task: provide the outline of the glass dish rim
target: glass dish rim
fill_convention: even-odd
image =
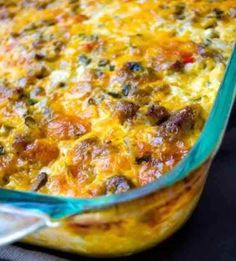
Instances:
[[[94,210],[100,209],[126,202],[138,199],[163,189],[171,186],[185,178],[193,171],[203,164],[209,157],[217,152],[224,134],[236,94],[236,44],[234,44],[232,53],[227,66],[224,77],[222,81],[209,116],[200,136],[195,144],[183,160],[182,160],[170,171],[156,180],[144,186],[136,188],[124,193],[114,195],[100,196],[92,198],[78,198],[62,196],[52,196],[39,193],[30,192],[14,191],[0,188],[0,202],[5,203],[23,208],[42,211],[56,218],[70,215],[93,209]],[[48,206],[54,206],[53,210]]]

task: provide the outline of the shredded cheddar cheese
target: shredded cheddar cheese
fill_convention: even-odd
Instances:
[[[198,137],[206,120],[221,82],[233,44],[236,40],[236,0],[190,0],[186,1],[174,0],[14,0],[0,1],[0,181],[1,187],[19,190],[31,190],[49,194],[79,197],[93,197],[104,194],[121,193],[133,188],[144,185],[157,179],[173,168],[188,152]]]

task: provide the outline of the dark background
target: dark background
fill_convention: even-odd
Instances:
[[[219,261],[236,261],[236,170],[236,106],[235,104],[222,146],[213,163],[210,172],[208,180],[199,204],[192,216],[182,229],[169,239],[153,249],[128,257],[113,259],[116,260],[132,261],[140,259],[143,260],[169,261],[200,261],[210,260]],[[38,260],[36,255],[42,252],[52,255],[51,259],[46,260],[57,260],[57,256],[68,260],[75,260],[88,261],[93,259],[46,249],[19,244],[15,244],[23,251],[27,249],[37,251],[34,255],[33,260]]]

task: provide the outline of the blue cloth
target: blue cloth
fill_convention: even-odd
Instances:
[[[60,261],[67,260],[58,257],[41,252],[38,251],[38,252],[30,250],[25,249],[21,247],[13,246],[8,246],[0,248],[0,260],[15,261]]]

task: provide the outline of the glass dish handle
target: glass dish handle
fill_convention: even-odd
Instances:
[[[29,234],[37,231],[43,228],[55,226],[55,225],[46,214],[39,212],[34,212],[1,204],[0,205],[0,246],[14,242],[20,239]]]

